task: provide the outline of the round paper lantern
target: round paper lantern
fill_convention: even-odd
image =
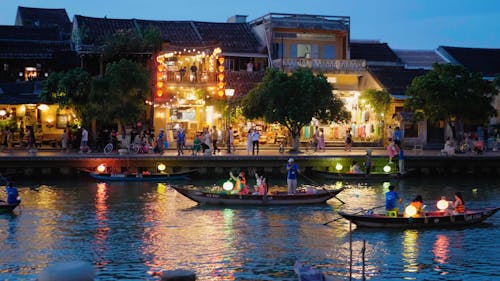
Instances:
[[[447,200],[443,199],[442,199],[437,202],[437,208],[440,210],[444,210],[448,208],[449,204]]]
[[[410,205],[405,208],[405,216],[408,217],[412,217],[416,215],[417,214],[417,210],[415,206],[411,205]]]
[[[233,189],[234,185],[231,181],[227,180],[229,181],[224,182],[223,187],[223,189],[227,191],[231,191]]]
[[[102,173],[106,171],[106,166],[105,164],[101,164],[97,166],[97,171],[100,173]]]

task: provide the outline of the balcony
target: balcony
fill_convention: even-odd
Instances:
[[[211,72],[198,72],[194,73],[190,72],[174,71],[164,71],[160,81],[171,84],[171,83],[180,84],[199,84],[203,85],[208,84],[213,84],[217,82],[217,73]]]
[[[284,58],[282,59],[276,59],[272,61],[273,67],[280,69],[285,72],[292,72],[298,68],[309,68],[316,72],[327,73],[342,73],[363,72],[366,68],[366,60],[351,60],[329,59],[322,59],[300,58]]]

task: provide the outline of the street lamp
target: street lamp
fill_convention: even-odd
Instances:
[[[229,99],[234,96],[235,89],[230,88],[226,88],[225,90],[225,94],[227,103],[227,129],[229,130],[231,129],[230,120],[230,115],[231,111],[230,108],[230,104]],[[227,142],[227,151],[230,152],[231,150],[231,144],[229,138],[231,137],[229,136],[230,135],[226,136]]]

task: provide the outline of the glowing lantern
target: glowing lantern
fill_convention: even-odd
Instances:
[[[162,97],[163,93],[163,91],[159,89],[157,91],[157,95],[158,97]]]
[[[98,165],[96,170],[100,173],[102,173],[106,171],[106,166],[105,164],[102,164]]]
[[[383,171],[387,173],[389,173],[391,171],[391,167],[388,165],[387,165],[383,167]]]
[[[442,199],[437,202],[437,207],[439,210],[443,210],[447,209],[449,204],[447,200],[443,199]]]
[[[225,69],[223,65],[221,65],[218,67],[218,71],[220,72],[224,72],[224,68]]]
[[[416,215],[417,214],[417,210],[415,206],[411,205],[410,205],[405,208],[405,216],[408,217],[412,217]]]
[[[223,89],[225,84],[223,82],[219,82],[221,83],[218,83],[218,87],[219,89]]]
[[[220,90],[217,92],[219,97],[223,97],[225,92],[221,90]]]
[[[224,74],[222,73],[221,72],[218,76],[218,80],[221,82],[224,81]]]
[[[163,78],[163,74],[159,72],[157,74],[157,80],[161,80]]]
[[[224,62],[224,57],[219,57],[218,60],[219,64],[223,64]]]
[[[160,64],[160,66],[159,64],[157,68],[158,70],[160,72],[164,71],[164,66]]]
[[[231,191],[233,189],[234,185],[231,181],[227,180],[229,181],[224,182],[223,187],[223,189],[227,191]]]
[[[166,165],[162,163],[158,164],[157,167],[158,171],[162,172],[165,171],[166,167]]]
[[[163,86],[163,82],[162,81],[158,81],[157,84],[157,88],[162,88]]]
[[[335,167],[335,168],[337,171],[341,171],[343,168],[342,164],[338,163],[337,163]]]

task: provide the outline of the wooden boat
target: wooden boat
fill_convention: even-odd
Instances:
[[[404,177],[404,174],[394,173],[372,173],[368,174],[342,173],[323,171],[313,170],[313,172],[320,175],[325,178],[329,179],[340,180],[372,180],[395,179]]]
[[[12,211],[20,204],[8,204],[4,201],[0,201],[0,214],[10,213],[14,212]]]
[[[300,192],[289,196],[287,193],[277,193],[265,195],[255,195],[249,194],[245,195],[237,194],[232,194],[218,191],[218,192],[193,188],[189,188],[177,186],[171,186],[177,191],[186,197],[194,201],[202,204],[219,205],[292,205],[315,204],[325,203],[325,202],[334,197],[344,190],[344,187],[334,190],[316,190],[313,192]]]
[[[89,175],[93,178],[102,181],[137,181],[160,182],[173,181],[186,180],[190,180],[189,174],[195,173],[193,169],[188,171],[179,172],[173,173],[154,173],[149,174],[133,173],[118,173],[120,174],[109,173],[89,172]]]
[[[382,214],[351,214],[344,212],[338,212],[341,216],[355,224],[359,227],[386,228],[402,228],[406,229],[415,228],[435,228],[458,227],[463,227],[480,223],[497,212],[500,208],[483,208],[485,209],[469,210],[462,214],[452,215],[444,211],[439,211],[427,212],[423,215],[418,217],[405,217],[401,216],[393,217]]]

